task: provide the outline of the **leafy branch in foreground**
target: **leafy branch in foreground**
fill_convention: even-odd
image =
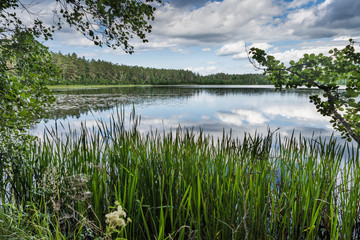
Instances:
[[[0,116],[0,133],[8,130],[21,131],[27,129],[34,120],[44,117],[44,108],[49,107],[55,100],[50,91],[44,84],[59,76],[58,67],[52,63],[51,56],[46,47],[36,41],[30,33],[24,32],[18,32],[9,39],[0,39]]]
[[[148,22],[154,19],[153,15],[156,8],[151,4],[161,0],[132,0],[110,1],[78,0],[57,0],[47,4],[53,8],[54,23],[43,22],[47,19],[38,12],[34,11],[35,3],[26,4],[19,0],[6,0],[0,2],[0,113],[2,117],[0,121],[0,132],[5,129],[26,129],[29,125],[29,120],[43,117],[44,108],[54,101],[50,91],[45,86],[44,82],[50,83],[53,78],[59,77],[57,68],[52,62],[48,49],[34,39],[42,37],[46,40],[51,38],[56,29],[61,29],[64,25],[64,21],[88,38],[96,45],[106,45],[113,48],[122,47],[127,53],[133,53],[133,48],[128,42],[135,34],[146,43],[145,33],[152,31]],[[20,10],[23,14],[28,15],[29,19],[25,21],[26,17],[16,13]]]
[[[161,3],[161,0],[131,0],[111,1],[107,0],[103,1],[89,0],[57,0],[47,2],[49,8],[53,10],[53,22],[47,22],[43,14],[43,10],[39,11],[35,11],[37,3],[33,2],[29,4],[25,4],[20,0],[8,0],[0,2],[0,37],[12,35],[15,31],[26,31],[37,37],[41,37],[46,40],[51,39],[54,32],[63,28],[66,22],[71,27],[75,29],[82,34],[96,45],[117,48],[121,47],[126,53],[133,53],[133,46],[130,45],[129,40],[136,36],[140,38],[143,42],[147,42],[146,33],[150,33],[152,28],[149,22],[154,20],[154,13],[156,9],[153,3]],[[28,15],[31,21],[26,20],[15,11],[21,10],[23,14]]]
[[[24,132],[34,120],[44,117],[45,110],[54,100],[50,90],[46,88],[45,84],[50,82],[59,76],[57,67],[52,63],[51,56],[47,48],[34,39],[36,38],[51,39],[55,31],[59,30],[67,24],[81,33],[97,45],[101,46],[105,45],[114,48],[121,48],[128,53],[133,53],[133,48],[128,41],[137,35],[143,42],[147,42],[145,34],[151,31],[150,21],[154,20],[155,3],[161,0],[130,0],[112,1],[106,0],[102,1],[88,0],[66,0],[44,1],[42,6],[33,1],[28,2],[20,0],[1,0],[0,5],[0,131],[0,160],[14,158],[19,159],[17,155],[12,156],[8,155],[14,150],[8,146],[22,146]],[[49,14],[53,17],[53,21],[48,21],[47,16],[43,14],[44,9],[54,10]]]
[[[267,55],[264,50],[256,48],[250,48],[251,61],[256,68],[263,70],[265,74],[269,75],[268,79],[273,82],[277,90],[281,90],[285,85],[286,89],[295,88],[300,86],[313,87],[320,89],[324,92],[322,96],[316,95],[310,96],[310,101],[314,103],[317,109],[322,115],[331,117],[331,122],[334,128],[340,131],[343,137],[349,140],[354,139],[360,146],[360,102],[358,97],[360,93],[360,53],[355,51],[354,42],[351,38],[348,45],[344,48],[340,50],[335,48],[329,52],[329,57],[322,54],[306,54],[296,62],[290,60],[290,66],[287,66],[278,60],[273,56]],[[339,90],[338,82],[346,80],[346,87],[344,91]]]

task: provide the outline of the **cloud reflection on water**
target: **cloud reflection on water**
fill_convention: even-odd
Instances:
[[[215,113],[215,116],[221,121],[227,124],[231,124],[237,126],[241,126],[245,124],[258,125],[264,124],[269,121],[268,120],[260,111],[258,111],[247,109],[234,109],[230,111],[232,112],[219,112]]]
[[[173,86],[171,87],[150,87],[103,90],[97,90],[92,96],[90,92],[74,92],[58,93],[59,104],[52,115],[52,119],[60,119],[65,126],[69,125],[75,129],[79,129],[82,121],[86,121],[88,129],[97,126],[96,119],[100,119],[106,123],[110,121],[110,116],[124,105],[126,113],[125,120],[129,120],[128,115],[134,106],[137,114],[141,116],[141,123],[138,129],[144,134],[150,130],[167,131],[174,130],[179,126],[192,128],[196,131],[202,129],[205,134],[210,134],[216,137],[222,135],[223,131],[230,133],[230,128],[234,136],[243,136],[244,132],[266,134],[269,126],[273,131],[279,127],[282,135],[288,135],[295,131],[305,136],[311,137],[313,133],[324,136],[330,136],[333,132],[329,119],[322,116],[309,101],[308,97],[313,91],[302,91],[276,92],[267,86],[263,88],[259,87],[225,86],[200,87],[202,86],[188,87]],[[56,121],[50,119],[47,123],[43,121],[32,129],[31,133],[38,136],[43,134],[45,126],[51,128]],[[71,111],[65,107],[72,105]]]

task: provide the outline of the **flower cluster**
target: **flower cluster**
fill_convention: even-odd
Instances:
[[[125,227],[126,225],[125,219],[126,217],[126,213],[123,209],[121,205],[116,201],[115,203],[117,206],[117,210],[108,214],[105,215],[106,219],[106,223],[108,224],[110,228],[115,228],[119,226],[121,227]],[[127,222],[131,222],[131,219],[129,218],[128,217]]]

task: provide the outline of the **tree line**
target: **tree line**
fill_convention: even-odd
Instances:
[[[104,84],[116,85],[137,84],[163,85],[172,84],[222,84],[257,85],[270,84],[270,82],[266,80],[268,78],[261,74],[226,74],[222,73],[204,76],[198,74],[188,70],[160,69],[136,66],[120,65],[105,61],[99,60],[88,60],[83,57],[78,57],[75,53],[64,55],[60,53],[53,53],[53,58],[54,64],[60,68],[60,78],[48,82],[49,85],[73,85],[77,84],[81,85]]]

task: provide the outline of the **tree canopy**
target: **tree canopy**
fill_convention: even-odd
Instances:
[[[0,124],[0,132],[11,129],[21,130],[27,128],[31,121],[40,117],[44,116],[44,107],[48,107],[54,101],[54,97],[51,95],[49,90],[45,87],[45,83],[50,81],[58,76],[58,67],[52,63],[51,56],[46,47],[36,41],[32,35],[26,32],[17,32],[9,39],[0,39],[0,111],[1,115]]]
[[[60,53],[53,53],[53,62],[60,68],[61,77],[55,81],[48,82],[48,85],[71,85],[112,84],[145,84],[149,85],[186,84],[239,84],[255,84],[259,85],[264,84],[269,84],[265,76],[258,74],[217,74],[202,76],[188,70],[162,69],[139,67],[141,66],[134,66],[120,65],[100,60],[86,60],[88,59],[78,57],[75,53],[64,55]]]
[[[116,1],[106,0],[101,1],[93,0],[57,0],[49,1],[49,5],[53,8],[53,23],[45,22],[42,18],[42,14],[31,10],[36,3],[26,4],[19,0],[5,0],[0,2],[0,33],[3,37],[10,34],[11,35],[16,31],[26,31],[37,37],[42,37],[46,40],[52,37],[55,30],[60,30],[66,23],[92,41],[97,45],[101,46],[105,45],[114,48],[121,48],[128,53],[132,53],[134,49],[128,41],[135,36],[138,36],[143,42],[147,42],[146,33],[150,33],[152,26],[148,23],[154,19],[154,12],[156,9],[153,3],[161,3],[161,0],[120,0]],[[16,13],[20,10],[32,18],[30,22],[23,19]]]
[[[50,92],[45,86],[52,81],[61,77],[57,67],[52,60],[52,55],[45,46],[40,43],[35,39],[51,39],[55,31],[60,29],[66,24],[80,32],[96,45],[122,49],[131,54],[134,50],[129,41],[132,37],[137,36],[143,41],[147,41],[145,34],[151,31],[150,21],[154,19],[155,3],[160,3],[162,0],[123,0],[115,1],[105,0],[101,1],[89,0],[62,0],[44,1],[43,4],[47,4],[53,9],[46,9],[46,11],[52,10],[53,18],[51,23],[41,11],[33,10],[37,7],[35,2],[25,3],[20,0],[2,0],[0,4],[0,113],[0,133],[12,131],[18,132],[28,127],[31,122],[44,116],[44,108],[48,107],[54,100]]]
[[[340,131],[343,136],[349,140],[352,138],[360,145],[360,101],[359,97],[360,91],[360,53],[355,50],[355,43],[351,38],[349,44],[342,49],[334,49],[329,51],[329,55],[319,54],[305,54],[302,58],[297,61],[290,61],[289,66],[278,60],[273,56],[267,54],[264,50],[256,48],[251,48],[250,51],[254,66],[264,71],[264,74],[268,74],[270,79],[274,84],[276,89],[280,90],[284,87],[287,88],[296,88],[300,86],[313,87],[323,90],[323,96],[315,95],[310,96],[310,101],[314,103],[317,109],[322,115],[331,117],[331,122],[334,128]],[[338,83],[341,81],[347,82],[344,90],[340,89]]]

